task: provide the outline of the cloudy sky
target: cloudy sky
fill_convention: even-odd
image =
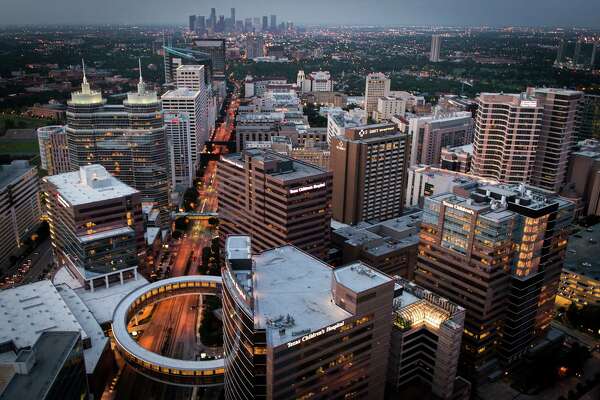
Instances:
[[[217,7],[217,14],[229,15],[229,7],[236,7],[238,19],[259,15],[277,14],[280,20],[289,20],[304,24],[416,25],[467,25],[572,26],[600,28],[600,0],[378,0],[221,0],[217,1],[199,0],[0,0],[0,24],[67,24],[120,23],[124,24],[173,23],[185,24],[188,14],[208,15],[211,7]]]

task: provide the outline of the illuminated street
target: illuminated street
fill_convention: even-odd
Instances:
[[[149,350],[170,357],[188,360],[199,358],[201,353],[214,354],[215,350],[206,348],[202,345],[197,334],[202,303],[201,296],[191,295],[164,300],[156,304],[148,317],[150,321],[144,321],[143,330],[139,334],[139,344]],[[173,239],[169,245],[172,257],[170,261],[171,277],[195,274],[202,260],[201,254],[202,248],[209,246],[216,233],[206,219],[197,220],[191,219],[187,231],[179,240]],[[104,398],[127,399],[189,399],[192,395],[192,389],[164,385],[153,381],[124,366],[115,386],[114,397],[104,395]],[[216,161],[209,161],[198,187],[199,199],[196,210],[200,212],[216,212],[218,208],[217,196]],[[212,141],[224,142],[229,140],[233,132],[235,115],[239,102],[238,98],[239,86],[237,86],[223,123],[214,130]],[[227,153],[227,146],[215,145],[212,152],[217,155]]]

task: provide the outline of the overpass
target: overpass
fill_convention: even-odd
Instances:
[[[173,217],[176,219],[177,218],[183,217],[188,218],[194,220],[205,220],[214,217],[218,218],[218,213],[214,212],[199,212],[191,211],[189,212],[181,212],[173,213]]]
[[[201,294],[220,295],[222,286],[221,277],[215,276],[192,275],[161,280],[136,289],[123,298],[117,306],[113,315],[112,329],[116,348],[130,366],[143,375],[151,379],[168,384],[182,386],[201,386],[205,387],[222,385],[224,376],[224,362],[223,358],[211,360],[181,360],[160,355],[144,348],[135,341],[128,330],[128,324],[135,314],[146,306],[166,298],[192,294]]]

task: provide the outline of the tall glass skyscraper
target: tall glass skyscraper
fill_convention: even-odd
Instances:
[[[100,92],[91,90],[84,72],[82,91],[73,93],[68,105],[66,130],[69,150],[71,169],[75,170],[90,164],[100,164],[121,181],[141,192],[143,204],[158,209],[160,214],[159,225],[164,226],[168,225],[169,189],[169,173],[168,150],[161,104],[156,92],[146,90],[141,74],[137,92],[129,93],[122,105],[107,105]]]

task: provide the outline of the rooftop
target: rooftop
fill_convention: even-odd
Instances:
[[[8,185],[10,185],[21,178],[25,174],[35,167],[29,165],[28,161],[24,160],[16,160],[11,162],[11,164],[4,165],[0,165],[0,190],[4,190]]]
[[[42,332],[34,345],[35,363],[32,369],[26,374],[15,374],[0,395],[1,399],[12,400],[19,400],[24,398],[37,399],[45,399],[58,373],[62,368],[70,352],[73,348],[78,338],[78,332]]]
[[[255,326],[260,329],[266,329],[268,343],[274,347],[290,341],[309,332],[313,332],[352,316],[333,302],[331,287],[333,270],[330,266],[292,246],[286,246],[266,251],[253,257],[255,267],[254,290]],[[287,328],[282,332],[281,327]]]
[[[201,94],[199,90],[195,90],[185,87],[181,87],[176,89],[170,90],[163,94],[161,97],[162,100],[174,100],[195,98]]]
[[[270,150],[260,149],[247,149],[242,152],[221,157],[223,161],[235,165],[239,168],[244,168],[245,158],[250,157],[254,162],[270,164],[270,168],[265,167],[265,173],[270,176],[285,182],[293,180],[315,177],[326,176],[328,172],[312,164],[294,159]]]
[[[358,293],[371,289],[391,281],[392,279],[388,276],[378,271],[359,261],[348,265],[335,269],[334,273],[336,281],[353,291],[353,292]]]
[[[600,224],[596,224],[588,228],[582,229],[569,237],[567,252],[564,264],[564,269],[595,280],[600,281],[600,261],[597,256],[600,240]]]
[[[86,362],[86,369],[89,373],[93,371],[107,342],[102,330],[86,304],[66,285],[54,286],[50,280],[45,280],[0,291],[0,313],[4,322],[0,326],[0,343],[12,341],[17,348],[33,346],[44,331],[58,331],[81,332],[82,339],[91,341],[92,346],[84,351]]]
[[[72,206],[81,205],[119,198],[137,193],[138,191],[115,178],[101,165],[90,165],[81,167],[79,171],[71,172],[45,177],[44,179],[56,186],[61,198]]]

